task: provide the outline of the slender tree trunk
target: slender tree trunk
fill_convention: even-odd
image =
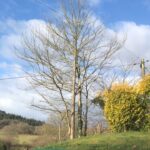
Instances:
[[[61,122],[59,125],[59,135],[58,133],[59,139],[59,143],[61,140]]]
[[[84,136],[87,136],[87,130],[88,118],[87,120],[88,112],[88,105],[86,103],[86,107],[85,118],[84,130],[84,134],[83,132]]]
[[[71,122],[70,121],[68,110],[66,111],[66,118],[67,118],[67,127],[68,127],[68,137],[70,137],[71,134]],[[68,108],[67,108],[68,109]]]
[[[72,126],[68,125],[68,134],[69,138],[71,134],[71,127]]]
[[[84,129],[83,133],[84,131],[83,135],[86,136],[87,135],[87,131],[88,117],[88,113],[89,105],[89,101],[88,90],[86,86],[86,106],[85,110],[86,108],[85,112],[84,125]]]
[[[77,49],[76,49],[74,53],[74,57],[73,72],[73,79],[72,84],[73,82],[72,87],[72,101],[71,116],[71,128],[70,139],[74,139],[75,137],[75,107],[76,93],[76,81],[77,67],[78,54]]]
[[[75,77],[73,77],[73,84],[72,97],[72,102],[71,115],[71,128],[70,135],[70,139],[74,139],[75,137],[75,96],[76,98],[75,93]],[[75,75],[74,74],[74,76],[75,76]]]
[[[79,75],[79,86],[78,86],[79,98],[78,98],[78,137],[81,137],[82,136],[83,121],[82,121],[82,89],[81,89],[80,75]],[[80,73],[79,73],[80,74]]]

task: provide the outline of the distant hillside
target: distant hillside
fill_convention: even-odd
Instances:
[[[15,120],[26,123],[32,126],[39,126],[43,125],[44,122],[33,119],[28,119],[19,115],[10,114],[5,112],[6,111],[1,111],[0,109],[0,122],[2,122],[2,120]]]

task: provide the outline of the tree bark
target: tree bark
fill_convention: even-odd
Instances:
[[[81,83],[79,80],[79,85],[78,89],[79,87],[78,93],[79,91],[78,105],[78,137],[81,137],[83,135],[82,132],[83,125],[82,116],[82,92],[81,87]],[[79,79],[80,81],[80,76]]]
[[[59,139],[59,143],[61,140],[61,122],[59,125],[59,132],[58,130],[59,134],[58,132]]]
[[[89,96],[88,96],[88,90],[86,86],[86,107],[85,107],[85,117],[84,117],[84,131],[83,131],[83,134],[84,136],[87,136],[87,124],[88,124],[88,109],[89,109]],[[87,85],[86,85],[87,86]]]
[[[72,100],[71,115],[71,128],[70,139],[74,139],[75,137],[75,107],[76,93],[76,81],[77,67],[78,54],[77,49],[76,49],[74,53],[74,59],[73,70],[73,74],[72,89]]]

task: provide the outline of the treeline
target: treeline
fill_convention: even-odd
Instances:
[[[19,115],[11,114],[4,112],[6,111],[1,111],[0,109],[0,120],[17,120],[28,124],[32,126],[40,126],[44,124],[44,122],[33,119],[28,119]]]

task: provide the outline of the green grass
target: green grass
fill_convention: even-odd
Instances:
[[[140,132],[142,133],[136,132],[129,132],[129,133],[111,134],[104,134],[95,136],[91,136],[84,138],[76,139],[72,141],[67,141],[60,144],[51,145],[45,148],[38,148],[34,150],[150,150],[150,133],[146,133]]]

